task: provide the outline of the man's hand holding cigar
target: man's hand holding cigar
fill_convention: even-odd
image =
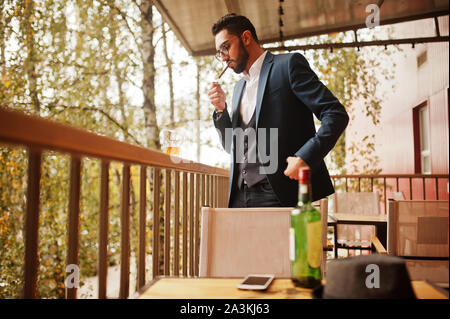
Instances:
[[[220,113],[224,111],[226,107],[226,96],[223,90],[218,82],[213,82],[209,90],[208,97],[209,95],[210,102],[215,108],[216,109],[216,113]]]

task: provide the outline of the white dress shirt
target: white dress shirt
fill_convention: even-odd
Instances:
[[[246,82],[243,92],[241,101],[240,112],[243,121],[246,125],[249,122],[252,116],[255,111],[256,105],[256,100],[260,73],[263,62],[267,52],[265,50],[251,66],[248,73],[244,70],[244,78]]]

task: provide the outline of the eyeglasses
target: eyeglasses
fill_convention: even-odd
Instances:
[[[218,61],[222,62],[222,56],[228,56],[229,54],[229,50],[231,46],[230,41],[232,40],[228,40],[221,44],[220,49],[216,52],[215,57]],[[236,38],[238,38],[237,35]]]

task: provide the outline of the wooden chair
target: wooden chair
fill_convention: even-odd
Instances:
[[[270,273],[279,278],[290,278],[289,242],[290,214],[292,208],[216,208],[202,207],[201,231],[199,277],[241,277],[253,273]],[[328,203],[327,199],[322,199],[321,204],[322,224],[323,228],[322,237],[322,244],[326,248],[326,238]],[[324,251],[322,263],[322,272],[325,273],[326,259],[326,251]]]
[[[392,199],[397,200],[405,200],[405,196],[404,196],[403,192],[399,191],[401,192],[393,192],[391,193]]]
[[[340,193],[336,193],[331,196],[332,204],[336,217],[340,214],[365,215],[381,215],[379,194],[376,192],[342,192]],[[366,225],[337,225],[337,230],[336,239],[339,248],[352,249],[361,249],[361,246],[366,246],[365,249],[370,249],[370,241],[373,236],[375,236],[375,226]],[[350,244],[354,240],[354,245]]]
[[[404,258],[412,280],[429,280],[443,286],[448,287],[449,281],[449,201],[421,200],[400,200],[402,201],[388,200],[388,231],[387,250],[379,244],[378,238],[374,237],[372,241],[373,246],[377,252],[400,256]]]

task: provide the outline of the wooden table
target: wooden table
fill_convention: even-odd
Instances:
[[[295,287],[290,279],[275,279],[266,291],[261,291],[241,290],[236,287],[242,280],[241,278],[187,278],[161,277],[154,280],[143,289],[138,299],[312,299],[311,293],[311,289]],[[413,288],[418,299],[448,299],[448,297],[426,282],[422,281],[412,281]]]
[[[329,216],[328,223],[329,226],[333,226],[334,230],[334,238],[335,254],[335,258],[338,258],[337,251],[338,247],[337,238],[337,225],[341,224],[354,225],[372,225],[376,227],[376,235],[384,247],[387,247],[387,215],[368,215],[352,214],[336,213]]]

